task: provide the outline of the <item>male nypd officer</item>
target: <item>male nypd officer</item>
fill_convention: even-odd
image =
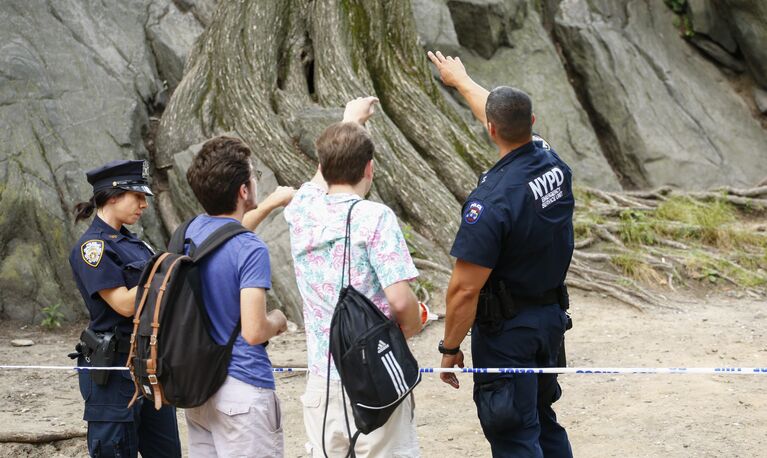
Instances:
[[[500,87],[488,92],[468,76],[460,59],[429,52],[428,56],[437,68],[445,84],[456,88],[468,103],[475,117],[484,123],[493,142],[497,145],[500,159],[492,168],[481,176],[477,187],[469,196],[462,209],[462,221],[451,252],[457,259],[448,288],[445,333],[439,347],[442,357],[442,367],[464,366],[460,346],[470,327],[474,367],[556,367],[567,322],[567,298],[564,281],[574,248],[572,218],[574,205],[571,170],[541,138],[532,134],[533,117],[531,99],[522,91],[509,87]],[[558,423],[551,405],[561,394],[555,375],[509,374],[475,374],[474,399],[481,425],[495,457],[571,457],[572,453],[566,431]],[[442,380],[456,388],[460,386],[455,374],[441,374]]]

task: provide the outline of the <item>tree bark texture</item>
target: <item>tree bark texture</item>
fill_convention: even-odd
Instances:
[[[237,132],[276,176],[280,184],[297,186],[310,178],[316,167],[316,154],[297,138],[295,124],[318,112],[322,127],[340,119],[340,109],[349,99],[369,95],[378,96],[382,105],[367,126],[376,144],[375,166],[376,174],[372,198],[382,200],[418,233],[416,239],[437,249],[430,257],[444,260],[457,229],[461,204],[476,183],[478,173],[492,164],[495,153],[473,133],[441,95],[418,43],[409,1],[383,2],[368,0],[253,0],[221,3],[205,33],[198,40],[185,69],[185,76],[174,94],[159,126],[157,166],[171,166],[173,155],[194,144],[226,131]]]

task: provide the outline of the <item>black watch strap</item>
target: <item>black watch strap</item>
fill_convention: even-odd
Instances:
[[[444,341],[440,340],[438,347],[438,351],[442,354],[449,355],[455,355],[459,353],[460,351],[460,346],[455,348],[445,348],[444,345]]]

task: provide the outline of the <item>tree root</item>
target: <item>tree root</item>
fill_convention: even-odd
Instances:
[[[64,430],[66,431],[34,433],[28,432],[0,432],[0,443],[18,443],[37,444],[53,442],[77,438],[86,437],[87,433],[85,430]]]

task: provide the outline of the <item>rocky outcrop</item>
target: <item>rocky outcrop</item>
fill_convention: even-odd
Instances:
[[[519,87],[531,96],[536,117],[535,130],[543,136],[574,170],[575,179],[579,183],[604,189],[620,189],[617,178],[602,153],[600,144],[585,112],[578,100],[551,39],[540,25],[540,17],[532,8],[523,27],[510,34],[514,48],[501,47],[489,61],[470,53],[462,53],[462,59],[471,75],[481,84],[488,88],[504,85]]]
[[[58,303],[68,319],[84,311],[81,298],[76,291],[67,259],[71,246],[87,225],[74,225],[71,211],[75,202],[87,199],[91,193],[83,171],[116,158],[148,158],[142,137],[148,122],[148,116],[163,88],[162,66],[176,59],[175,69],[187,51],[181,41],[190,43],[201,25],[192,26],[171,0],[84,2],[77,0],[9,0],[0,3],[0,120],[0,317],[31,321],[40,319],[42,307]],[[140,225],[132,228],[151,244],[162,247],[166,236],[156,212],[145,212]],[[161,29],[172,18],[177,22],[168,37],[164,38]],[[167,73],[179,75],[176,69]]]
[[[674,14],[659,0],[631,0],[619,3],[606,0],[564,0],[560,5],[555,30],[573,77],[606,156],[626,187],[641,187],[671,185],[689,188],[704,188],[725,184],[750,187],[767,173],[767,163],[760,155],[767,141],[767,134],[749,108],[718,67],[703,57],[683,40],[674,24]]]
[[[512,45],[511,34],[512,30],[520,28],[524,22],[527,8],[527,0],[448,0],[447,4],[455,27],[459,43],[463,46],[476,52],[481,56],[487,59],[493,56],[494,52],[503,45]]]
[[[608,162],[602,154],[601,146],[585,112],[581,106],[570,83],[554,44],[542,25],[542,19],[533,2],[479,1],[457,1],[431,0],[431,10],[438,11],[438,5],[449,4],[461,44],[483,41],[489,46],[485,52],[475,49],[443,47],[428,40],[431,32],[431,18],[417,12],[415,16],[419,31],[428,49],[438,49],[459,55],[473,78],[488,89],[502,85],[520,87],[531,95],[537,120],[534,128],[550,142],[556,150],[571,166],[579,183],[606,189],[618,189],[620,185]],[[483,17],[493,16],[497,22],[504,24],[504,42],[494,41],[489,35],[490,31],[482,27],[471,27],[471,16],[463,16],[464,11],[482,12]],[[458,103],[464,103],[459,95],[452,94]],[[474,120],[470,120],[472,125],[482,128]],[[465,108],[467,118],[471,118],[471,114]],[[448,33],[444,30],[439,33],[444,36]]]
[[[753,77],[762,88],[767,89],[767,2],[760,0],[721,0],[726,16],[729,21],[730,29],[743,55]]]

